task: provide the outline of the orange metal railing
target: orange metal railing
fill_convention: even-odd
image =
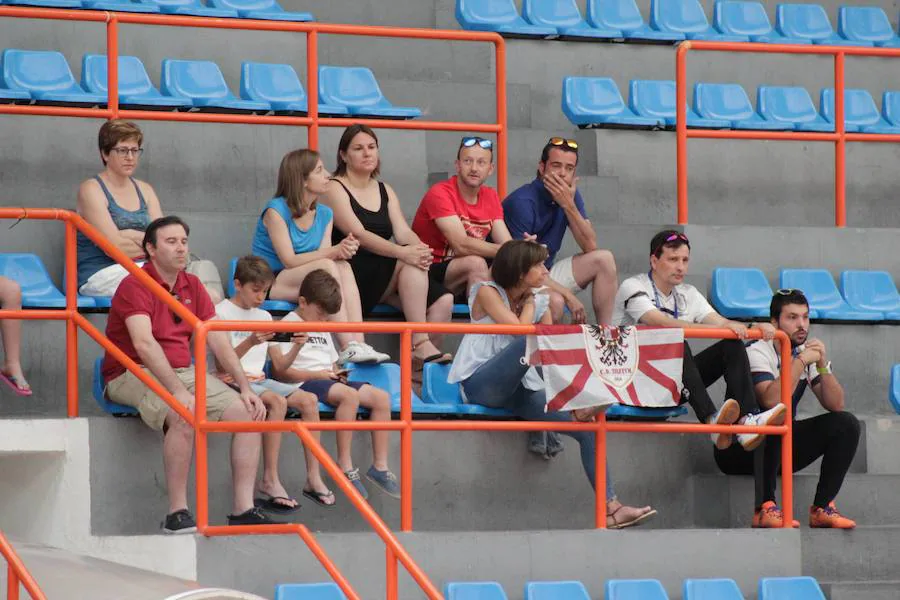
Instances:
[[[7,562],[7,591],[6,596],[7,600],[19,600],[20,587],[23,586],[30,596],[31,600],[46,600],[46,597],[39,586],[33,578],[1,530],[0,532],[0,552]]]
[[[26,18],[105,23],[108,67],[108,104],[106,108],[82,108],[24,105],[0,105],[0,113],[91,118],[126,118],[140,120],[300,126],[307,127],[309,148],[318,149],[320,127],[346,127],[355,123],[363,123],[374,128],[412,130],[451,131],[492,133],[496,135],[497,177],[498,191],[501,198],[507,194],[508,139],[506,81],[506,52],[504,39],[496,33],[465,31],[334,24],[313,22],[305,23],[169,15],[4,6],[0,6],[0,17]],[[308,99],[308,113],[306,117],[151,111],[120,109],[118,87],[119,24],[302,33],[306,34],[306,88]],[[318,115],[318,34],[491,43],[495,49],[496,123],[453,122],[416,120],[406,121],[344,117],[326,118]]]
[[[687,41],[680,44],[676,53],[676,127],[677,149],[677,218],[679,224],[688,224],[688,139],[732,139],[821,142],[832,142],[835,148],[834,177],[835,197],[835,227],[846,227],[846,142],[871,142],[900,143],[900,134],[846,133],[844,120],[845,56],[882,57],[900,57],[900,50],[896,49],[838,46],[812,46],[750,43],[733,43],[698,41]],[[687,92],[686,63],[690,50],[750,53],[819,55],[832,55],[834,59],[835,115],[836,132],[832,133],[816,133],[812,132],[688,129],[686,120]]]
[[[0,318],[67,320],[67,400],[69,417],[78,417],[77,330],[79,326],[191,424],[196,434],[197,531],[207,536],[293,533],[299,535],[350,599],[359,597],[302,525],[209,526],[208,495],[208,432],[289,432],[297,435],[386,545],[386,597],[390,600],[398,599],[398,562],[403,565],[430,600],[443,597],[379,516],[346,479],[337,464],[310,433],[322,430],[387,430],[401,432],[401,530],[413,530],[412,435],[414,431],[552,431],[591,430],[597,435],[596,466],[595,520],[597,529],[606,528],[606,432],[696,433],[759,433],[782,436],[782,504],[785,527],[790,527],[793,516],[790,343],[784,332],[777,333],[781,357],[781,396],[787,410],[787,425],[759,427],[672,422],[668,423],[607,422],[602,416],[594,423],[575,423],[511,421],[412,421],[411,358],[413,332],[453,334],[470,333],[520,335],[534,334],[534,326],[443,323],[377,322],[355,323],[201,321],[75,212],[50,209],[0,208],[0,219],[36,219],[65,221],[66,308],[61,310],[0,310]],[[359,422],[210,422],[206,420],[207,337],[211,331],[291,331],[356,332],[400,335],[401,407],[400,420]],[[138,279],[165,304],[194,327],[196,386],[194,414],[190,414],[168,391],[152,379],[76,310],[75,230],[83,233]],[[685,331],[685,338],[734,339],[736,334],[724,328]],[[750,338],[759,338],[759,332],[750,329]]]

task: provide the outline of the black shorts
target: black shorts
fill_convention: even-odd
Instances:
[[[328,393],[331,387],[336,384],[343,383],[336,380],[315,380],[304,382],[300,388],[301,390],[315,394],[319,402],[330,404],[327,400]],[[358,391],[364,386],[369,384],[366,382],[346,382],[343,384]]]

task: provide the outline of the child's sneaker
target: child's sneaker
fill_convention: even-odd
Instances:
[[[337,362],[341,365],[348,363],[382,363],[390,360],[390,355],[379,352],[367,344],[361,342],[353,341],[348,343],[346,347],[340,354]]]
[[[809,526],[812,528],[825,528],[852,529],[856,527],[856,522],[840,514],[837,510],[833,501],[825,508],[811,506],[809,510]]]
[[[164,533],[169,534],[185,534],[197,532],[196,522],[190,512],[186,509],[182,509],[169,514],[166,517],[162,527]]]
[[[344,472],[346,477],[362,497],[364,499],[368,498],[367,490],[361,481],[358,467]]]
[[[748,414],[740,424],[750,426],[779,426],[784,424],[786,408],[783,404],[779,404],[772,408],[758,414]],[[746,451],[751,451],[758,447],[763,440],[764,435],[757,433],[742,433],[737,435],[738,441]]]
[[[244,525],[263,525],[282,524],[283,522],[274,519],[258,507],[255,507],[237,515],[228,515],[227,520],[229,526]]]
[[[385,493],[392,497],[400,499],[400,489],[395,476],[390,470],[381,471],[376,469],[373,464],[367,472],[366,477],[380,489]]]
[[[740,407],[737,401],[733,399],[727,399],[719,410],[709,418],[708,423],[716,425],[732,425],[740,416]],[[733,439],[733,435],[729,433],[713,433],[711,438],[717,449],[722,450],[726,449],[731,446]]]
[[[784,517],[782,510],[772,501],[765,501],[762,506],[755,511],[752,523],[752,528],[779,528],[783,527]],[[793,520],[791,525],[795,528],[799,528],[799,521]]]

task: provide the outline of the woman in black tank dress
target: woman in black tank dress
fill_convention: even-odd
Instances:
[[[368,315],[377,304],[386,303],[401,309],[408,321],[448,322],[452,315],[453,296],[438,283],[430,280],[429,271],[432,259],[430,246],[422,243],[409,226],[401,210],[398,199],[391,187],[377,180],[379,171],[378,142],[374,131],[364,125],[353,125],[345,130],[339,144],[335,176],[321,200],[332,208],[334,215],[333,243],[338,243],[351,232],[360,243],[359,250],[350,262],[359,290],[363,315]],[[450,363],[451,356],[440,351],[426,333],[413,334],[413,357],[418,366],[425,362]]]

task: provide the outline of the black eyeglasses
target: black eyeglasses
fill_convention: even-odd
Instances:
[[[578,144],[576,140],[559,137],[551,137],[548,143],[553,146],[562,146],[564,145],[574,150],[578,150]]]
[[[491,140],[483,138],[476,136],[463,137],[461,141],[460,148],[466,147],[467,148],[475,146],[476,144],[482,148],[485,149],[491,150],[493,146],[493,142]]]
[[[123,158],[130,155],[135,157],[139,157],[143,154],[144,150],[143,148],[116,147],[112,148],[112,152],[115,152],[119,156]]]

